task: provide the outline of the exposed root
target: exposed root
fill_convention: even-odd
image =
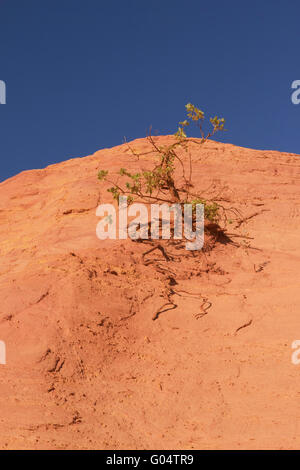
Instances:
[[[194,297],[202,300],[202,304],[200,305],[200,309],[201,311],[199,313],[195,314],[195,318],[198,320],[200,318],[201,318],[207,314],[209,309],[211,308],[212,304],[206,297],[203,297],[201,293],[192,293],[182,290],[180,291],[173,291],[176,295],[183,296],[179,293],[182,292],[187,294],[189,294],[184,297]]]
[[[268,211],[268,209],[263,209],[263,210],[256,212],[250,215],[239,220],[236,225],[235,228],[239,228],[243,223],[264,212]]]
[[[212,304],[207,298],[203,298],[203,302],[200,307],[201,311],[201,312],[195,315],[195,317],[197,320],[201,318],[207,314],[209,309],[211,308]]]
[[[170,302],[168,302],[164,304],[157,310],[152,318],[153,322],[154,321],[158,318],[160,314],[169,310],[171,310],[177,308],[177,304]],[[168,307],[166,306],[171,306],[170,308],[166,308],[163,310],[164,307]]]
[[[174,257],[168,254],[164,248],[160,243],[157,243],[157,244],[142,254],[143,260],[145,257],[146,255],[158,249],[159,250],[160,250],[164,257],[166,261],[169,261],[174,259]],[[146,261],[144,260],[144,264],[146,264],[147,265],[151,263],[151,260]]]
[[[235,336],[237,333],[237,332],[244,328],[249,326],[251,325],[253,320],[251,318],[248,322],[242,325],[238,328],[236,330],[234,334]]]

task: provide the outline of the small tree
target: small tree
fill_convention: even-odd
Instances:
[[[204,113],[199,109],[190,103],[186,105],[187,119],[179,123],[178,131],[174,134],[175,140],[172,144],[160,146],[157,145],[150,133],[148,139],[153,151],[158,157],[158,163],[150,170],[142,170],[136,173],[132,173],[124,168],[120,168],[119,173],[120,176],[126,178],[124,184],[110,180],[108,171],[104,170],[100,170],[98,174],[98,180],[109,182],[112,186],[108,190],[118,202],[120,196],[126,195],[128,204],[138,200],[145,202],[155,202],[178,203],[182,205],[186,203],[191,203],[194,207],[200,203],[204,205],[204,217],[211,222],[217,222],[220,217],[220,206],[215,201],[204,199],[201,195],[189,192],[192,186],[192,162],[191,155],[189,151],[189,143],[194,142],[200,145],[204,143],[218,131],[224,130],[224,126],[225,120],[216,116],[209,120],[212,127],[210,131],[205,134],[203,129],[204,119]],[[186,132],[186,128],[192,123],[196,124],[199,129],[201,137],[201,141],[188,138]],[[185,166],[181,157],[178,153],[179,148],[188,154],[189,160],[188,164],[189,168],[187,177]],[[185,183],[183,188],[179,188],[175,180],[175,172],[178,168],[181,172],[181,175]],[[138,158],[142,156],[130,148],[133,155]]]
[[[190,203],[193,207],[193,224],[196,218],[196,204],[204,204],[204,216],[206,221],[205,228],[211,235],[208,239],[207,250],[211,249],[216,239],[222,237],[223,241],[231,241],[218,224],[222,221],[231,223],[227,216],[228,212],[238,216],[238,211],[234,208],[226,208],[219,203],[225,199],[219,193],[208,199],[203,194],[192,191],[193,186],[192,181],[193,163],[189,147],[191,143],[202,145],[217,132],[224,130],[224,119],[216,117],[208,119],[212,129],[205,134],[203,128],[205,119],[204,114],[200,109],[190,103],[186,105],[187,118],[179,124],[178,130],[174,135],[174,142],[168,145],[158,145],[149,132],[148,138],[151,148],[150,152],[156,159],[153,167],[149,169],[150,162],[146,162],[148,167],[137,172],[132,172],[124,168],[120,168],[117,181],[111,181],[108,170],[100,170],[98,174],[99,180],[112,184],[108,189],[114,199],[118,201],[120,196],[127,196],[127,203],[131,205],[132,202],[180,204],[183,208],[184,204]],[[173,300],[173,295],[182,295],[173,286],[177,284],[176,277],[176,271],[173,266],[171,270],[164,266],[155,258],[151,259],[148,255],[159,249],[166,262],[179,260],[183,256],[189,256],[191,265],[196,262],[199,273],[198,257],[193,256],[194,252],[178,253],[177,249],[182,248],[182,240],[154,240],[150,238],[145,240],[137,239],[143,243],[149,243],[152,247],[142,254],[143,261],[145,265],[153,264],[156,270],[165,277],[166,285],[162,295],[165,299],[164,304],[156,311],[151,319],[156,320],[161,313],[177,307],[177,305]],[[212,304],[207,298],[198,293],[183,292],[201,301],[200,312],[195,315],[197,319],[205,315]],[[190,124],[194,124],[199,128],[201,139],[187,138],[186,130]],[[144,154],[137,152],[129,146],[131,153],[139,161]],[[182,156],[187,155],[187,160]],[[170,247],[175,249],[170,252]]]

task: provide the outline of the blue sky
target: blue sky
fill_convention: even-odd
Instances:
[[[121,144],[125,135],[128,140],[145,136],[150,126],[159,134],[169,134],[175,132],[178,121],[184,119],[184,106],[188,101],[200,107],[208,116],[217,114],[225,118],[228,132],[218,135],[215,139],[247,147],[300,153],[300,106],[291,103],[291,83],[300,78],[300,2],[296,0],[246,0],[209,1],[195,0],[45,0],[0,0],[0,80],[5,80],[7,87],[7,105],[0,105],[0,181],[26,169],[38,168],[74,157],[88,155],[99,149]]]

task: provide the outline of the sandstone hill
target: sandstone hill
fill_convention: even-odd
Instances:
[[[97,179],[98,169],[133,168],[135,164],[126,144],[110,149],[103,149],[88,157],[72,159],[40,170],[26,171],[0,184],[0,339],[6,342],[8,364],[0,366],[0,449],[270,449],[292,449],[300,447],[299,421],[300,367],[291,363],[291,343],[300,337],[300,160],[298,155],[271,151],[258,151],[210,141],[201,146],[191,145],[194,166],[193,181],[196,188],[220,193],[228,203],[240,209],[243,217],[228,228],[228,240],[216,242],[213,248],[190,257],[167,262],[160,252],[150,252],[147,263],[142,255],[147,246],[130,240],[99,240],[96,236],[96,209],[99,203],[112,201],[109,194]],[[147,152],[149,144],[144,138],[130,143],[140,152]],[[172,308],[160,308],[166,303],[170,285],[174,291]],[[171,136],[156,137],[158,143],[170,142]]]

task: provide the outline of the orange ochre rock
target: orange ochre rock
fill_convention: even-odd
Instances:
[[[194,191],[206,190],[211,194],[221,194],[224,204],[238,208],[243,218],[227,228],[229,242],[219,242],[210,250],[198,252],[189,258],[184,256],[167,261],[159,250],[142,256],[151,247],[129,240],[99,240],[96,235],[96,209],[99,204],[112,201],[106,185],[97,180],[99,168],[115,173],[121,168],[136,169],[138,164],[147,167],[153,160],[147,138],[130,142],[130,147],[143,154],[137,163],[127,144],[99,151],[87,157],[73,159],[38,170],[26,171],[0,183],[0,339],[6,345],[6,364],[0,364],[0,449],[295,449],[300,447],[298,408],[299,404],[300,366],[292,362],[292,342],[300,337],[300,162],[299,155],[269,151],[259,151],[213,141],[200,145],[191,142]],[[171,142],[171,135],[154,138],[159,146]]]

